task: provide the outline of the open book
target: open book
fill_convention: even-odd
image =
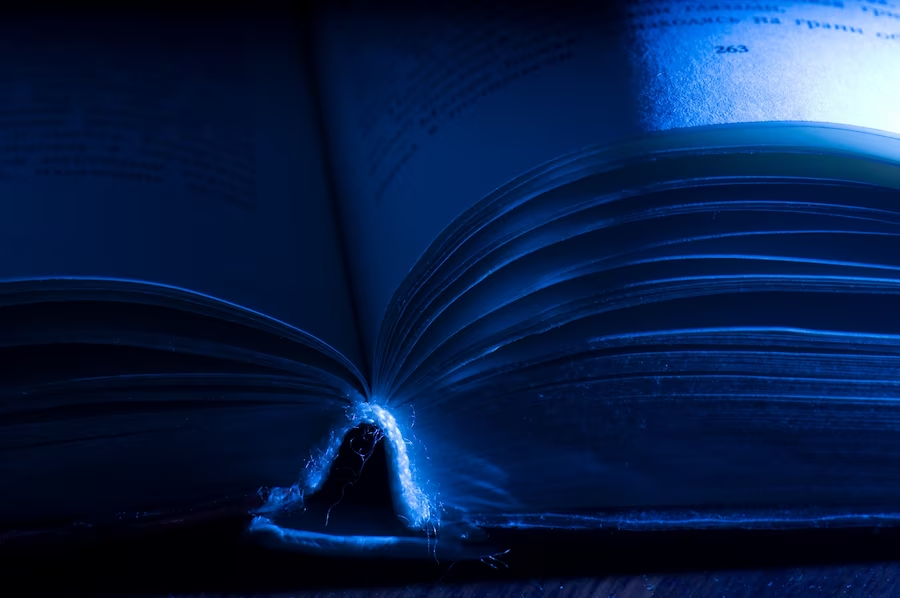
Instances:
[[[468,555],[491,529],[649,529],[893,524],[900,520],[900,81],[900,7],[887,0],[822,0],[771,4],[658,1],[613,5],[454,2],[373,8],[371,3],[323,3],[301,18],[282,8],[201,15],[138,12],[8,18],[3,25],[0,77],[0,331],[3,398],[0,407],[0,527],[11,531],[142,518],[252,497],[252,530],[272,543],[314,551]],[[377,430],[388,456],[393,503],[401,533],[313,524],[297,515],[325,481],[346,435],[361,425]]]

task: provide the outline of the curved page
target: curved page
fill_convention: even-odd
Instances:
[[[261,314],[182,289],[124,281],[70,279],[0,283],[0,431],[0,493],[0,527],[18,530],[70,525],[74,522],[90,525],[158,517],[178,509],[201,509],[206,505],[253,498],[260,486],[289,486],[299,478],[309,445],[345,419],[346,408],[362,399],[365,387],[355,379],[348,361],[309,334]]]
[[[301,42],[291,10],[261,9],[199,11],[189,3],[183,7],[122,7],[110,10],[14,11],[3,15],[0,67],[4,73],[0,98],[0,280],[78,276],[138,280],[186,288],[259,311],[307,331],[348,356],[360,368],[358,344],[332,213],[301,54]]]
[[[681,133],[658,134],[640,145],[587,151],[561,159],[516,180],[470,209],[447,229],[411,273],[392,302],[381,343],[385,348],[373,389],[407,439],[413,482],[427,495],[444,523],[513,527],[763,527],[898,522],[900,451],[896,373],[900,351],[900,330],[891,316],[900,308],[900,139],[866,131],[770,124],[766,128],[729,126],[696,131],[731,139],[733,146],[702,150],[679,148]],[[796,142],[805,136],[828,138],[837,149],[826,152]]]
[[[572,2],[479,2],[459,0],[434,3],[325,3],[318,33],[318,62],[353,272],[367,350],[372,350],[392,294],[429,245],[455,218],[490,192],[539,164],[588,146],[604,146],[650,132],[706,125],[774,121],[814,121],[900,132],[900,90],[895,75],[900,58],[900,9],[887,2],[833,0],[766,3],[709,3],[660,0],[606,3]]]

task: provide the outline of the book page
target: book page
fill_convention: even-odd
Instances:
[[[671,0],[610,3],[606,8],[570,3],[481,3],[462,1],[376,9],[346,3],[322,11],[317,55],[348,240],[348,248],[367,350],[371,350],[391,295],[429,244],[461,212],[510,179],[544,162],[587,146],[611,144],[655,131],[715,124],[770,121],[816,121],[900,132],[900,90],[895,77],[900,60],[900,5],[891,0],[811,0],[800,2],[702,2]]]
[[[327,188],[296,21],[282,10],[209,11],[170,8],[7,15],[0,29],[0,195],[0,279],[90,277],[133,279],[185,288],[250,308],[309,332],[359,363],[357,338]]]

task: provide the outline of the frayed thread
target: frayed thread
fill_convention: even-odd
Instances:
[[[428,495],[420,485],[407,442],[395,417],[385,408],[375,403],[361,402],[347,408],[347,425],[332,431],[327,440],[307,461],[300,480],[288,488],[275,488],[269,489],[263,506],[256,510],[256,514],[271,516],[304,508],[305,497],[318,491],[325,482],[345,436],[354,428],[362,424],[374,425],[383,433],[393,477],[392,483],[398,514],[408,528],[427,532],[430,536],[438,532],[440,518],[436,500]]]

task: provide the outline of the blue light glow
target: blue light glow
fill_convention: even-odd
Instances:
[[[302,508],[305,497],[319,490],[326,480],[345,436],[352,429],[362,424],[374,425],[382,432],[388,454],[395,508],[398,515],[410,529],[424,531],[430,534],[436,534],[440,524],[440,516],[436,498],[428,495],[419,481],[416,469],[410,453],[411,442],[406,439],[395,417],[385,407],[369,402],[359,402],[347,408],[347,423],[339,429],[332,432],[322,446],[312,454],[305,467],[300,481],[288,488],[271,488],[265,505],[257,510],[258,514],[272,515]]]

